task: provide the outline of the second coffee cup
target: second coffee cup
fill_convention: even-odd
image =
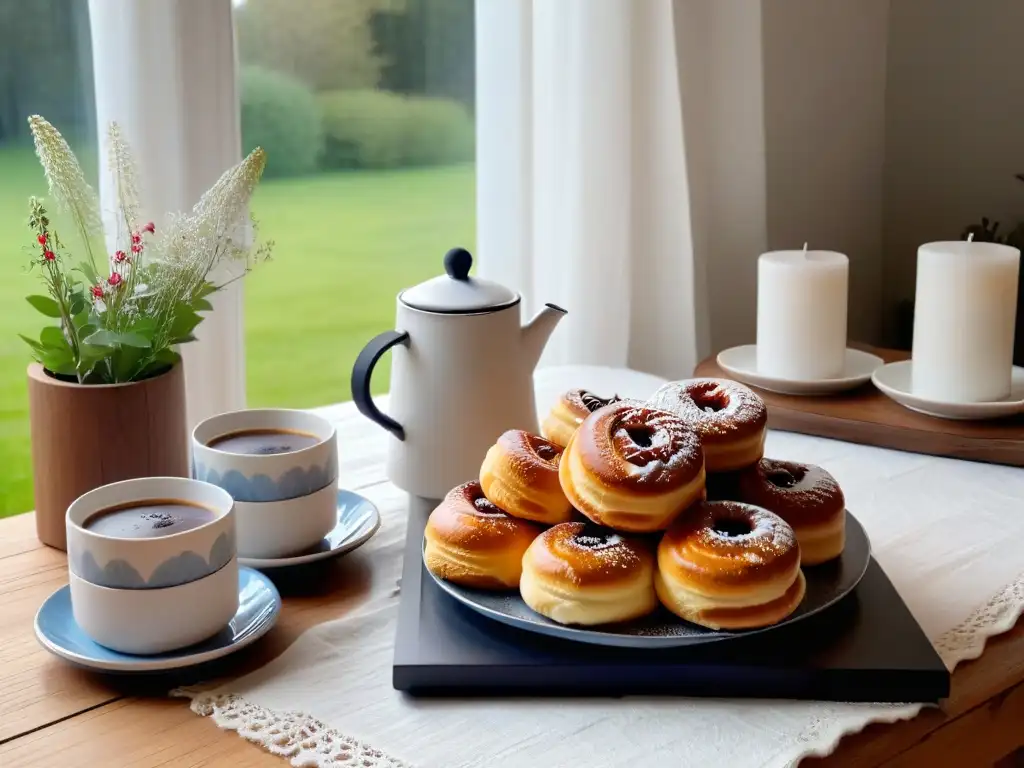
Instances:
[[[338,454],[336,430],[329,421],[304,411],[281,409],[253,409],[220,414],[201,422],[192,432],[193,477],[223,488],[235,499],[238,556],[245,558],[274,558],[292,556],[315,546],[337,523],[337,486]]]

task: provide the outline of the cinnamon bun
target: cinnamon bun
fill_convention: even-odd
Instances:
[[[665,607],[685,620],[714,629],[741,629],[767,626],[783,620],[797,608],[805,594],[806,584],[800,565],[800,549],[792,528],[777,515],[761,508],[736,502],[705,502],[692,508],[678,518],[665,534],[658,546],[655,585],[658,597]]]
[[[561,447],[548,440],[520,430],[509,430],[502,434],[495,445],[488,450],[480,470],[480,484],[484,494],[492,503],[512,516],[551,525],[571,520],[572,508],[561,487],[559,480],[559,465],[562,455]]]
[[[703,445],[707,473],[717,473],[741,469],[757,462],[763,455],[767,423],[767,410],[761,398],[750,388],[733,380],[702,378],[667,383],[653,395],[648,404],[652,407],[673,413],[698,432]]]
[[[802,565],[815,565],[834,559],[842,553],[845,543],[845,498],[840,486],[832,475],[819,466],[764,458],[738,475],[736,499],[767,509],[781,516],[794,530],[800,547]]]
[[[623,401],[603,407],[586,418],[569,442],[559,468],[561,485],[570,503],[594,523],[622,531],[643,533],[665,529],[677,514],[703,497],[705,476],[703,455],[698,434],[672,414]]]
[[[523,571],[520,587],[521,597],[531,609],[560,624],[594,625],[631,620],[650,613],[658,605],[653,584],[654,554],[650,543],[641,539],[632,539],[612,531],[581,522],[569,522],[552,527],[535,539],[523,556]]]
[[[584,419],[598,409],[621,400],[618,395],[613,395],[609,398],[604,398],[584,389],[574,389],[564,394],[548,414],[541,427],[541,433],[547,439],[563,447],[567,446],[570,439]]]
[[[445,498],[431,513],[426,524],[424,560],[428,570],[439,578],[469,587],[499,590],[516,588],[521,578],[523,555],[541,529],[528,522],[508,515],[486,499],[478,482],[474,481],[457,487],[448,493]]]

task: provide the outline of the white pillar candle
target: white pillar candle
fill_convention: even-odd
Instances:
[[[847,255],[830,251],[776,251],[761,255],[758,262],[757,317],[757,368],[759,374],[794,380],[816,380],[840,377],[843,373],[847,340],[848,262]]]
[[[918,253],[912,360],[912,387],[914,395],[939,401],[964,403],[994,401],[1006,398],[1010,393],[1020,251],[1008,246],[991,243],[956,241],[931,243],[920,246]]]

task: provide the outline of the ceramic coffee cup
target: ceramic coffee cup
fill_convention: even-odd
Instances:
[[[203,578],[163,589],[111,589],[85,581],[72,572],[69,577],[73,616],[80,628],[98,644],[122,653],[148,655],[168,652],[189,646],[207,639],[225,628],[237,612],[239,603],[239,569],[236,557],[217,571]]]
[[[238,546],[239,557],[267,559],[293,556],[313,548],[334,528],[338,521],[337,486],[333,483],[309,495],[278,502],[250,502],[236,501],[236,515]]]
[[[234,501],[226,491],[213,485],[186,478],[158,477],[135,479],[109,484],[85,493],[71,504],[66,515],[67,547],[69,570],[83,581],[114,590],[151,590],[168,588],[205,578],[220,570],[236,556],[236,539]],[[97,520],[121,513],[138,512],[138,520],[128,519],[120,528],[102,524]],[[174,505],[183,513],[187,524],[181,525],[181,516]]]
[[[275,502],[306,496],[336,483],[338,467],[337,435],[333,425],[324,419],[304,411],[280,409],[252,409],[221,414],[204,420],[192,432],[193,477],[223,488],[238,502]],[[275,432],[282,437],[275,445]],[[261,435],[266,437],[265,443],[260,445]]]

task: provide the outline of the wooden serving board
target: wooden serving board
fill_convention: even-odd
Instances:
[[[829,396],[809,397],[778,394],[755,388],[768,407],[770,428],[917,453],[1024,467],[1024,416],[986,421],[960,421],[935,418],[909,410],[884,395],[870,383],[849,392]],[[714,356],[696,366],[695,377],[731,378],[717,364]],[[881,349],[867,349],[888,362],[906,359],[909,355],[905,352]]]

